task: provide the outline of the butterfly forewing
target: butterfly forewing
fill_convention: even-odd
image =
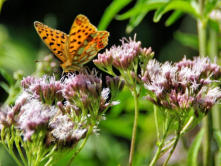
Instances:
[[[58,30],[53,29],[44,24],[37,21],[35,21],[34,24],[36,30],[41,38],[48,47],[57,57],[58,58],[63,62],[65,62],[67,58],[66,59],[65,47],[67,39],[68,38],[66,34],[65,33]]]
[[[86,16],[79,14],[75,19],[70,31],[69,36],[69,52],[71,60],[77,58],[77,56],[80,56],[81,50],[86,46],[88,42],[87,39],[89,36],[97,31],[96,27],[92,25]]]

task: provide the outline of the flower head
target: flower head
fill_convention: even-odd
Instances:
[[[128,38],[130,39],[123,38],[121,41],[121,45],[119,46],[113,46],[108,50],[101,54],[98,54],[98,59],[97,59],[93,61],[98,67],[102,68],[109,67],[112,65],[116,68],[120,70],[123,69],[121,70],[131,69],[129,68],[133,67],[134,63],[137,63],[139,54],[140,55],[145,56],[147,56],[151,54],[151,48],[147,49],[148,48],[143,48],[141,47],[141,43],[140,41],[136,41],[136,37],[135,35],[134,39]]]
[[[4,106],[0,108],[0,130],[4,127],[10,127],[14,122],[14,114],[12,108],[11,108],[7,106]]]
[[[71,108],[71,110],[75,112],[75,114],[82,118],[86,116],[87,114],[86,119],[90,118],[95,119],[93,118],[100,119],[96,116],[100,116],[103,110],[109,106],[110,106],[108,102],[107,102],[110,91],[109,89],[102,88],[102,80],[97,75],[93,73],[89,74],[85,73],[81,73],[77,75],[69,75],[69,76],[64,82],[63,96],[64,96],[67,101],[66,105],[66,109]]]
[[[47,124],[48,123],[50,118],[54,116],[58,111],[58,110],[56,107],[52,106],[44,105],[40,102],[37,100],[33,100],[33,99],[31,100],[22,106],[21,105],[20,111],[18,115],[17,122],[17,127],[23,131],[24,138],[29,141],[31,137],[37,128]]]
[[[22,80],[21,84],[26,92],[30,93],[36,99],[40,100],[44,103],[50,104],[55,103],[58,101],[62,101],[63,99],[62,92],[63,86],[60,81],[56,81],[54,75],[53,77],[49,77],[45,76],[41,78],[37,78],[30,76],[28,76]]]
[[[166,62],[163,64],[161,64],[155,60],[150,60],[146,67],[146,71],[143,71],[142,81],[144,82],[145,88],[151,91],[155,94],[156,98],[148,96],[147,99],[156,104],[172,109],[188,109],[192,107],[203,110],[207,110],[211,108],[220,97],[221,91],[218,87],[214,89],[211,83],[217,82],[216,78],[220,76],[221,70],[219,66],[215,64],[210,62],[209,58],[201,58],[197,57],[192,60],[188,60],[185,58],[179,62],[173,64]]]
[[[59,114],[52,119],[49,124],[49,127],[52,128],[51,132],[53,136],[61,142],[73,142],[75,143],[81,139],[84,138],[87,132],[87,130],[86,128],[82,128],[80,124],[76,123],[75,123],[66,115]]]

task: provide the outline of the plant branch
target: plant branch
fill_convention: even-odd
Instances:
[[[175,139],[175,141],[171,150],[168,157],[167,158],[164,163],[163,166],[167,166],[168,163],[175,149],[180,137],[180,121],[178,124],[178,129]]]
[[[67,166],[70,166],[73,161],[75,158],[84,147],[85,146],[87,141],[93,130],[93,126],[90,126],[87,134],[85,139],[83,141],[80,146],[75,152],[68,163]]]
[[[135,108],[135,112],[134,121],[133,128],[132,137],[130,149],[129,162],[129,166],[132,166],[133,158],[134,151],[135,145],[136,135],[137,125],[139,112],[138,107],[138,97],[136,89],[136,84],[133,89],[133,93]]]
[[[149,166],[154,166],[159,158],[161,154],[162,151],[161,151],[164,146],[165,140],[169,130],[172,119],[170,119],[165,128],[165,133],[164,131],[163,136],[162,140],[161,140],[157,150]],[[167,117],[168,119],[168,116]]]

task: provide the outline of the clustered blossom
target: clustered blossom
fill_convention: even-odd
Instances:
[[[136,41],[136,37],[135,35],[134,39],[129,38],[129,40],[125,38],[124,37],[121,41],[122,44],[119,46],[113,46],[108,50],[107,48],[105,52],[101,54],[99,52],[98,57],[98,59],[95,59],[93,62],[100,68],[107,68],[112,66],[112,65],[116,68],[120,70],[126,70],[132,68],[134,64],[138,62],[138,59],[139,55],[147,56],[151,55],[152,51],[151,48],[143,48],[141,47],[141,43],[140,41]]]
[[[5,127],[11,126],[11,125],[13,122],[14,121],[13,116],[13,111],[10,107],[6,106],[5,106],[1,108],[0,111],[0,130],[4,127],[2,126],[7,126]]]
[[[187,109],[193,107],[197,110],[201,110],[205,112],[211,108],[221,97],[221,90],[217,87],[213,87],[212,84],[218,82],[216,79],[221,76],[221,70],[219,66],[213,63],[207,58],[196,57],[192,60],[188,60],[185,58],[179,62],[174,64],[167,62],[163,64],[160,63],[155,60],[150,60],[145,69],[142,76],[142,81],[144,82],[145,88],[153,92],[156,97],[147,96],[147,99],[156,104],[170,109]]]
[[[37,78],[30,76],[29,76],[22,80],[21,84],[23,88],[24,88],[26,92],[33,94],[33,97],[37,99],[42,101],[44,103],[51,104],[57,101],[62,101],[63,99],[62,92],[63,86],[60,81],[56,81],[54,75],[53,77],[49,77],[45,76],[41,78]]]
[[[45,140],[56,140],[59,142],[70,143],[76,143],[81,139],[85,137],[88,131],[88,127],[91,125],[96,128],[103,116],[104,110],[113,104],[111,100],[109,100],[110,88],[102,88],[102,80],[96,74],[84,72],[85,73],[74,74],[70,74],[57,81],[54,76],[50,77],[46,76],[40,78],[29,76],[23,79],[21,83],[23,91],[16,101],[14,106],[12,108],[8,107],[0,110],[0,130],[4,126],[9,127],[13,124],[21,133],[24,137],[25,140],[31,140],[34,133],[40,130],[45,131]],[[111,88],[115,87],[116,88],[121,87],[122,89],[121,81],[115,81]],[[113,82],[114,78],[109,78],[109,82]],[[54,139],[50,139],[52,135]],[[51,143],[56,141],[48,141]]]
[[[34,133],[37,128],[37,127],[41,127],[48,124],[49,120],[58,112],[58,109],[54,106],[44,105],[39,101],[34,99],[30,99],[32,100],[27,101],[27,103],[22,106],[21,106],[19,114],[18,113],[17,124],[18,128],[22,130],[24,135],[25,140],[26,139],[30,139],[32,134]]]
[[[54,137],[61,141],[65,142],[69,142],[71,141],[76,142],[80,140],[82,138],[84,138],[87,132],[87,130],[88,129],[79,127],[79,125],[74,123],[70,118],[68,115],[64,115],[60,114],[59,115],[54,117],[50,122],[49,125],[52,130],[51,132]]]

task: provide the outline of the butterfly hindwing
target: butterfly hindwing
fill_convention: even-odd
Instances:
[[[73,59],[73,63],[84,64],[91,60],[95,55],[96,57],[97,52],[105,47],[108,43],[108,39],[109,33],[106,31],[97,31],[97,32],[90,34],[86,40],[86,45],[83,45],[79,50],[80,56],[78,56]],[[81,49],[81,53],[80,51]]]
[[[35,21],[34,24],[36,30],[41,38],[48,47],[57,57],[58,58],[63,62],[65,62],[67,58],[66,59],[65,52],[65,47],[67,39],[68,38],[66,34],[65,33],[55,29],[53,29],[44,24],[37,21]]]

